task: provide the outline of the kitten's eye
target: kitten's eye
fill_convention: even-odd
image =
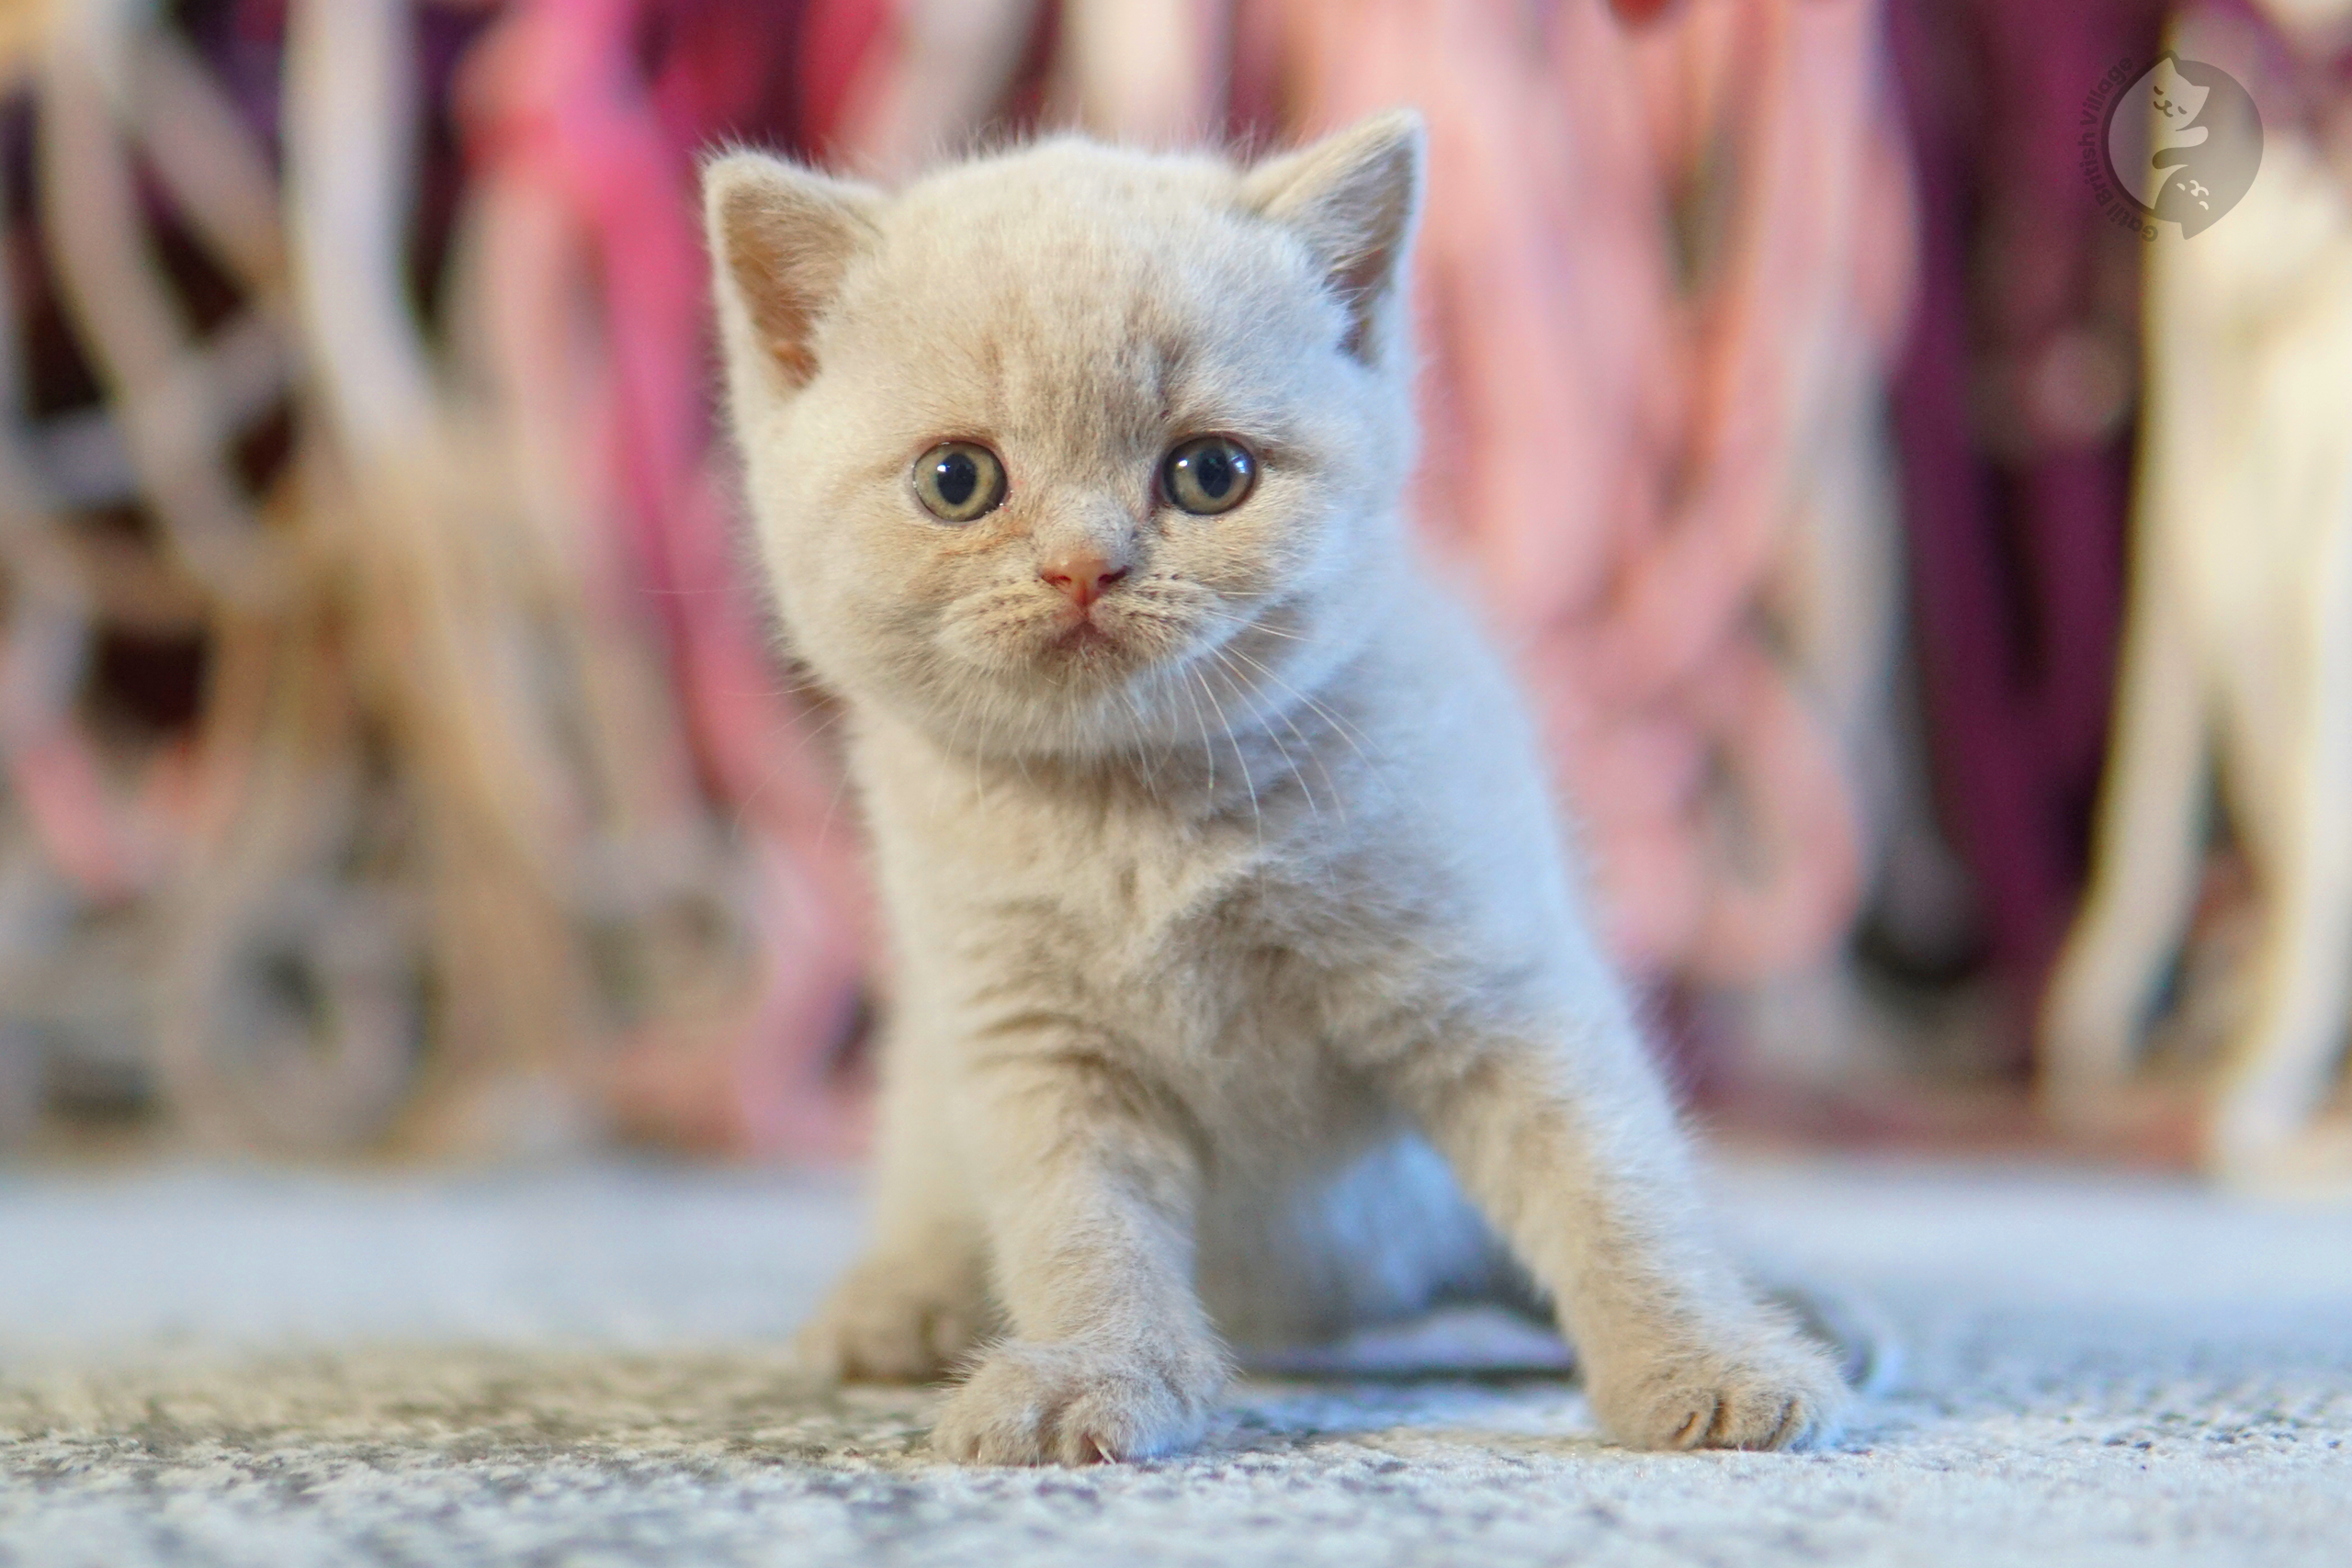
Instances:
[[[1248,495],[1254,482],[1255,460],[1245,447],[1227,437],[1208,436],[1193,439],[1177,446],[1167,458],[1162,478],[1166,495],[1184,511],[1198,514],[1216,514],[1231,510]]]
[[[999,458],[987,448],[971,443],[949,442],[928,450],[918,459],[912,475],[917,496],[927,510],[944,521],[961,523],[974,520],[999,506],[1006,493],[1005,477]]]

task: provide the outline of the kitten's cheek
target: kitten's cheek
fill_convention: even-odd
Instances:
[[[1030,661],[1032,655],[1023,639],[1008,635],[1003,628],[952,621],[941,626],[931,641],[931,648],[956,667],[986,673],[1001,673],[1019,669]]]

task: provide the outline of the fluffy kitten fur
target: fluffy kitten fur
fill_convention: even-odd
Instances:
[[[840,1377],[925,1378],[976,1357],[933,1431],[939,1450],[969,1462],[1070,1462],[1163,1454],[1199,1437],[1236,1347],[1299,1343],[1464,1296],[1554,1304],[1609,1431],[1641,1447],[1782,1447],[1817,1430],[1843,1393],[1829,1360],[1756,1299],[1706,1235],[1673,1115],[1571,889],[1549,797],[1514,693],[1463,610],[1416,570],[1398,506],[1414,444],[1402,285],[1424,166],[1419,120],[1396,114],[1250,169],[1060,140],[944,169],[890,197],[748,152],[714,161],[704,182],[732,408],[764,557],[794,649],[849,705],[853,768],[870,820],[899,984],[884,1071],[876,1243],[800,1340],[808,1359]],[[1258,457],[1256,489],[1230,513],[1196,517],[1167,503],[1157,476],[1175,443],[1206,432],[1239,437]],[[980,442],[1002,457],[1009,499],[975,523],[944,524],[918,504],[910,467],[945,439]],[[1045,580],[1090,556],[1118,578],[1087,608]]]

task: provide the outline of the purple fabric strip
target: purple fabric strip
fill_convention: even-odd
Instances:
[[[1991,960],[2016,1004],[2007,1059],[2027,1061],[2026,1021],[2079,895],[2112,697],[2132,456],[2129,388],[2137,372],[2136,290],[2140,241],[2101,216],[2079,161],[2085,109],[2112,65],[2154,58],[2161,9],[2148,0],[1895,0],[1890,28],[1917,157],[1923,255],[1915,327],[1893,389],[1913,576],[1914,630],[1945,830],[1976,882]],[[2099,368],[2114,391],[2109,417],[2098,419]]]

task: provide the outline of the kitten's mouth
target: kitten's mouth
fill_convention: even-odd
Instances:
[[[1057,635],[1054,640],[1055,648],[1071,649],[1107,649],[1114,646],[1117,640],[1089,615],[1081,615]]]
[[[1145,669],[1181,657],[1193,637],[1189,617],[1146,596],[1131,601],[1124,593],[1082,607],[1063,601],[1050,604],[1030,598],[993,626],[974,626],[971,651],[978,663],[1016,679],[1036,679],[1066,695],[1128,681]]]
[[[1036,658],[1059,679],[1076,678],[1084,681],[1124,679],[1133,669],[1143,652],[1131,634],[1114,620],[1110,623],[1091,612],[1072,616],[1048,633],[1037,649]]]
[[[1109,651],[1123,647],[1126,640],[1102,623],[1102,605],[1065,605],[1057,625],[1047,637],[1046,647],[1055,655],[1071,654],[1081,655]]]

